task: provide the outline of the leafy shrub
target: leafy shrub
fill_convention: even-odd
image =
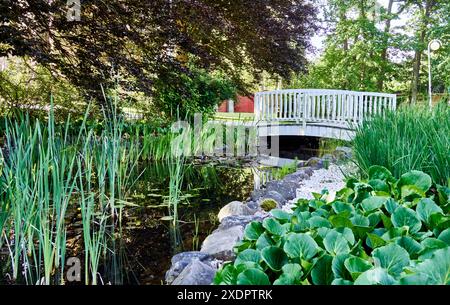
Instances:
[[[251,222],[245,229],[244,239],[236,245],[237,259],[232,263],[226,263],[214,278],[214,284],[333,284],[337,285],[368,284],[450,284],[450,199],[450,188],[433,184],[429,175],[419,171],[411,171],[396,179],[385,167],[375,166],[369,169],[369,178],[366,182],[348,178],[345,188],[336,193],[324,191],[312,200],[299,200],[293,214],[277,209],[271,211],[272,218],[268,218],[261,222]]]
[[[217,74],[212,74],[200,69],[192,68],[190,75],[171,72],[164,77],[160,77],[155,83],[154,87],[153,102],[157,109],[163,112],[162,115],[172,119],[183,118],[191,118],[196,113],[200,113],[207,117],[213,115],[215,111],[215,106],[220,104],[223,101],[235,97],[237,90],[233,82],[225,76]]]
[[[354,142],[354,148],[356,161],[363,171],[367,172],[371,165],[380,165],[386,167],[397,177],[403,173],[412,170],[420,170],[430,175],[435,182],[446,185],[450,177],[450,136],[450,107],[445,104],[441,104],[431,111],[427,108],[419,107],[404,107],[395,112],[388,113],[383,116],[376,116],[372,119],[366,121],[358,128]]]

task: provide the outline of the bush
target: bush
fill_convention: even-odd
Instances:
[[[388,113],[384,116],[376,116],[372,119],[365,121],[357,130],[354,142],[354,148],[356,161],[360,168],[367,173],[370,166],[379,165],[386,167],[397,177],[402,173],[412,170],[419,170],[429,174],[437,182],[441,184],[447,184],[449,179],[450,157],[450,108],[445,104],[440,104],[431,111],[427,108],[419,107],[405,107],[394,113]]]
[[[316,195],[314,200],[299,200],[293,214],[277,209],[271,211],[272,218],[268,218],[261,222],[251,222],[245,229],[244,239],[235,246],[237,257],[233,263],[227,263],[216,273],[214,284],[313,284],[317,285],[328,284],[342,285],[363,284],[449,284],[450,262],[450,188],[433,184],[429,175],[419,171],[410,171],[396,180],[387,169],[379,166],[369,168],[369,181],[348,180],[345,188],[334,194],[325,191]]]
[[[158,110],[163,112],[162,115],[172,119],[185,118],[192,118],[195,113],[201,113],[207,117],[212,116],[215,112],[215,106],[220,104],[223,101],[235,97],[237,89],[231,80],[221,75],[217,75],[209,73],[203,70],[194,68],[189,75],[185,74],[169,73],[156,81],[154,87],[153,102]]]

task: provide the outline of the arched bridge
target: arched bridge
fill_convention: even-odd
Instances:
[[[355,132],[355,127],[365,119],[375,114],[383,113],[387,110],[396,110],[396,95],[392,94],[338,90],[316,89],[291,89],[260,92],[255,94],[255,119],[259,136],[310,136],[348,140],[353,139]]]

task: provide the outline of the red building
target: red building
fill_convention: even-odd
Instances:
[[[254,97],[252,96],[247,97],[245,96],[237,96],[237,100],[235,103],[233,100],[229,101],[225,101],[219,106],[218,111],[219,112],[225,112],[246,113],[253,113],[254,111]]]

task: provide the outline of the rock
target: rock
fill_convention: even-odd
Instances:
[[[237,215],[252,215],[254,211],[253,211],[245,204],[239,201],[233,201],[226,205],[219,211],[218,216],[219,222],[221,222],[223,218],[230,216]]]
[[[324,155],[323,155],[321,159],[323,160],[321,161],[324,161],[335,162],[336,160],[335,156],[334,156],[330,154],[326,154]]]
[[[308,161],[299,161],[297,165],[297,168],[301,168],[305,166],[306,166],[307,162]]]
[[[269,192],[271,191],[275,191],[282,195],[283,199],[289,200],[294,199],[296,194],[297,184],[284,179],[280,181],[273,180],[275,181],[269,181],[266,186],[266,190]]]
[[[321,158],[315,157],[311,157],[307,162],[307,166],[317,169],[319,169],[323,167],[323,162]]]
[[[340,160],[345,159],[351,159],[353,155],[352,147],[351,149],[350,147],[338,146],[333,153],[336,159]]]
[[[262,189],[258,189],[260,190],[254,190],[251,194],[251,200],[256,202],[257,201],[263,196],[266,194],[266,190]]]
[[[204,240],[200,251],[206,253],[214,257],[225,261],[232,260],[235,256],[233,249],[236,243],[243,238],[244,230],[243,226],[238,225],[228,228],[224,230],[216,230]]]
[[[256,221],[260,221],[260,223],[263,219],[263,218],[253,215],[233,215],[235,216],[230,216],[223,218],[221,223],[218,228],[220,230],[225,230],[232,227],[237,226],[241,226],[245,228],[246,225],[251,222]]]
[[[286,175],[283,179],[283,181],[287,181],[293,183],[295,183],[296,188],[298,188],[298,183],[305,179],[309,178],[309,174],[308,176],[304,171],[304,169],[300,169],[293,173]]]
[[[306,167],[302,169],[302,172],[309,177],[312,176],[312,175],[314,172],[313,168],[309,167]]]
[[[172,285],[208,285],[212,284],[215,274],[217,270],[209,265],[204,263],[197,258],[194,258],[189,264],[179,275],[172,283]]]
[[[205,253],[197,251],[192,251],[190,252],[185,252],[179,253],[172,257],[171,262],[172,263],[171,268],[167,271],[165,276],[165,280],[167,284],[171,284],[189,264],[195,259],[199,260],[206,263],[210,263],[213,259],[213,257]]]
[[[254,201],[251,201],[252,200],[248,199],[251,200],[246,203],[247,207],[253,211],[257,211],[259,207],[258,203]]]

